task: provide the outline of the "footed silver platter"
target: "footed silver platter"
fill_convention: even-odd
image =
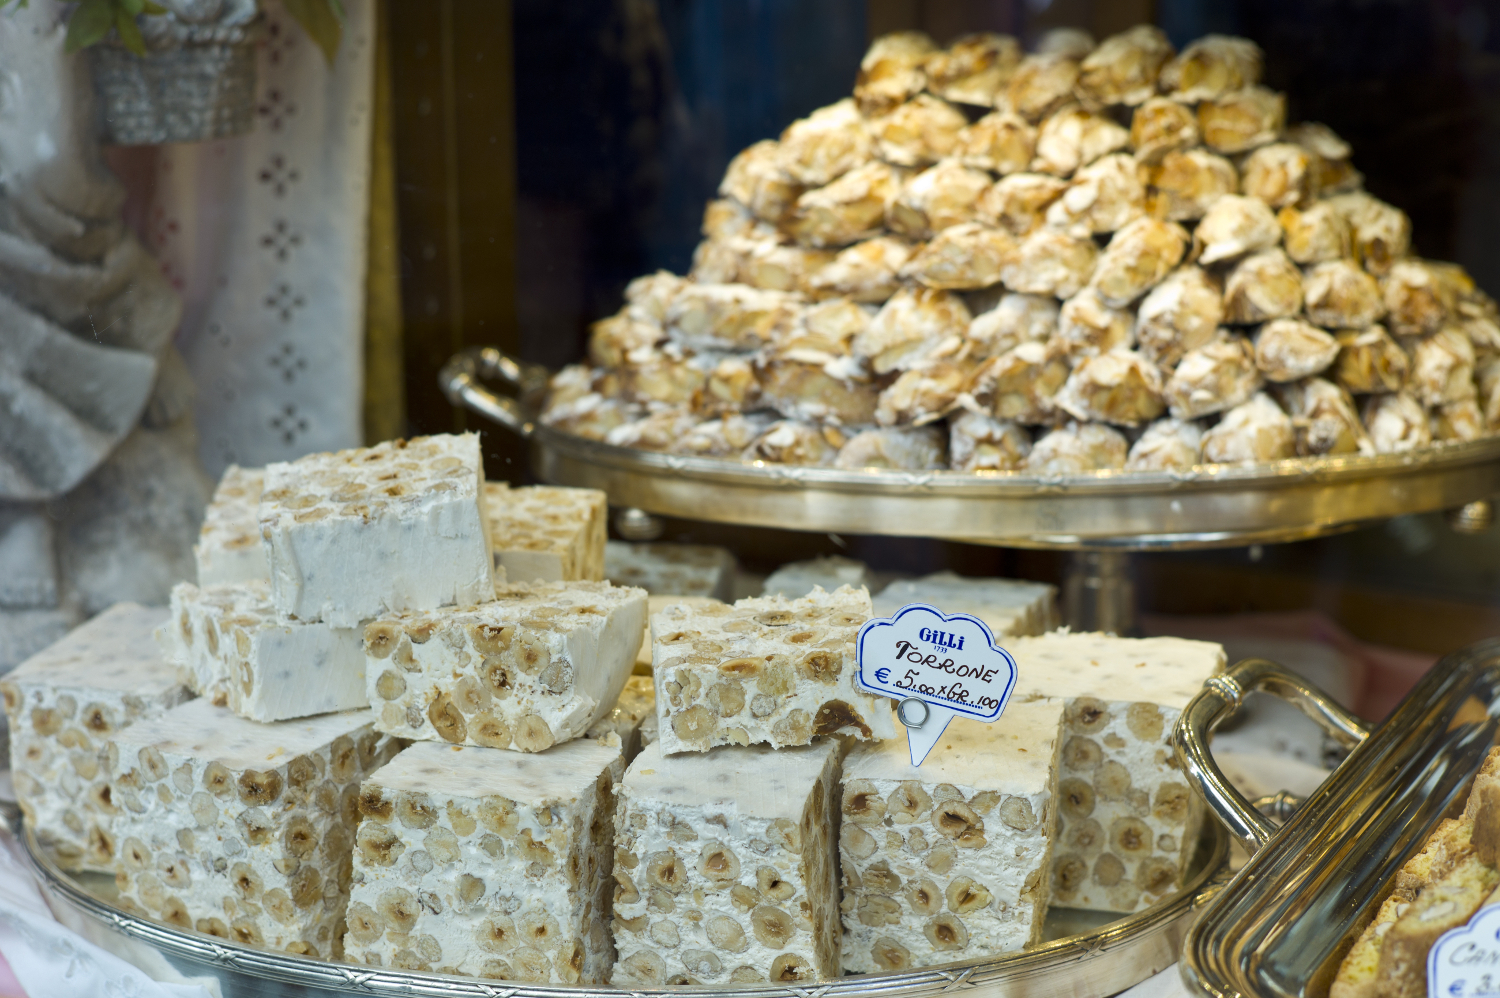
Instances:
[[[64,924],[160,980],[214,982],[223,998],[266,998],[291,995],[307,998],[349,995],[449,998],[581,998],[614,994],[648,998],[667,998],[687,991],[701,994],[774,998],[925,998],[952,991],[981,998],[1105,998],[1138,983],[1176,963],[1186,931],[1195,913],[1227,880],[1228,834],[1217,824],[1207,825],[1183,890],[1147,910],[1098,926],[1086,923],[1106,917],[1098,913],[1057,911],[1048,914],[1047,941],[1029,952],[896,974],[849,976],[833,982],[717,988],[617,989],[542,985],[393,970],[313,959],[252,948],[146,919],[112,905],[113,879],[96,873],[74,877],[62,872],[39,851],[28,827],[21,838],[51,907]]]
[[[452,357],[439,377],[449,400],[499,423],[531,442],[533,471],[549,483],[606,490],[612,504],[663,515],[734,524],[822,532],[939,538],[1012,547],[1137,550],[1223,547],[1306,539],[1405,514],[1457,509],[1500,493],[1500,437],[1435,446],[1405,453],[1294,459],[1256,466],[1206,465],[1181,473],[1106,471],[1074,476],[1040,476],[1021,473],[915,472],[813,468],[675,455],[619,447],[552,429],[537,420],[550,372],[490,348],[471,348]],[[488,382],[508,383],[516,397],[496,393]]]

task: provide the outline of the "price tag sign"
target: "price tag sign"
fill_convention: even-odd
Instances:
[[[863,625],[857,637],[856,685],[868,693],[898,700],[897,715],[907,729],[912,766],[920,766],[954,716],[965,716],[989,723],[999,719],[1016,684],[1017,668],[1012,656],[997,645],[988,626],[976,617],[963,613],[948,615],[930,605],[909,603],[890,618],[873,618]]]
[[[1467,924],[1443,934],[1429,951],[1427,964],[1428,994],[1431,998],[1480,998],[1500,995],[1500,904],[1480,909]]]

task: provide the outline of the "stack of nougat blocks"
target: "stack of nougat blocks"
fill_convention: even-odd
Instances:
[[[1205,642],[1044,633],[1055,613],[1052,589],[997,580],[937,576],[893,590],[886,603],[925,602],[991,619],[1020,664],[1020,684],[1007,712],[993,725],[956,719],[922,768],[913,767],[888,705],[853,684],[856,634],[874,610],[865,588],[814,589],[803,597],[765,596],[732,603],[682,602],[652,611],[651,633],[658,734],[624,773],[616,813],[615,969],[611,981],[621,987],[824,980],[849,972],[895,971],[1005,953],[1037,943],[1049,903],[1127,913],[1176,889],[1195,842],[1198,811],[1187,796],[1168,740],[1173,721],[1193,691],[1224,665],[1223,649]]]
[[[1169,740],[1171,725],[1189,697],[1225,663],[1221,647],[1205,642],[1043,632],[1054,611],[1051,589],[939,575],[890,595],[985,615],[1005,637],[1021,673],[1010,706],[994,725],[956,718],[922,767],[913,767],[888,705],[855,685],[855,638],[874,611],[867,590],[846,586],[793,599],[775,595],[738,601],[669,605],[653,613],[651,625],[658,736],[631,764],[617,793],[614,917],[616,986],[709,985],[834,979],[844,973],[894,972],[998,955],[1038,943],[1049,904],[1126,913],[1156,902],[1177,888],[1197,840],[1198,812],[1176,767]]]
[[[638,746],[654,690],[639,680],[627,689],[646,618],[646,593],[603,583],[604,494],[575,489],[514,489],[485,483],[477,436],[420,438],[225,473],[209,510],[197,550],[201,582],[176,586],[170,610],[119,605],[17,669],[1,688],[11,718],[18,791],[39,845],[65,869],[114,871],[122,904],[172,925],[241,943],[326,958],[391,966],[559,983],[600,983],[613,961],[608,922],[614,784]],[[454,932],[475,940],[465,915],[484,911],[487,925],[531,924],[516,898],[544,913],[521,953],[503,931],[469,948],[454,943]],[[427,778],[434,753],[449,782]]]
[[[225,475],[199,545],[204,584],[178,586],[166,611],[120,605],[22,666],[4,682],[18,792],[39,846],[63,867],[113,871],[122,904],[168,924],[238,943],[371,966],[583,987],[807,982],[991,957],[1037,943],[1049,904],[1130,913],[1176,889],[1201,820],[1167,740],[1185,701],[1224,663],[1220,647],[1201,642],[1042,632],[1053,614],[1050,588],[937,576],[882,594],[885,602],[920,599],[991,620],[1021,667],[1011,706],[996,724],[955,721],[923,767],[913,768],[888,704],[854,684],[856,634],[876,610],[863,586],[725,601],[648,593],[590,578],[606,570],[599,495],[486,486],[474,436],[396,442]],[[649,675],[633,675],[650,606]],[[260,562],[245,553],[249,535],[259,536]],[[530,518],[538,501],[560,516]]]

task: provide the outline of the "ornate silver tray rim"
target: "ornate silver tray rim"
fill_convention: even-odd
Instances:
[[[354,993],[379,996],[427,995],[448,998],[577,998],[592,995],[630,995],[639,998],[666,998],[687,991],[731,998],[851,998],[876,995],[916,998],[954,990],[980,988],[985,995],[1112,994],[1140,982],[1175,962],[1188,919],[1227,879],[1228,836],[1222,827],[1207,821],[1200,853],[1207,857],[1182,890],[1150,908],[1087,933],[1060,938],[1023,953],[896,974],[854,976],[802,986],[761,985],[735,988],[683,987],[626,990],[603,987],[573,987],[472,979],[319,960],[254,948],[179,929],[125,912],[88,892],[60,870],[37,847],[29,826],[21,837],[28,857],[56,908],[60,902],[115,935],[145,944],[189,975],[226,971],[307,988],[310,996]]]
[[[565,433],[537,421],[550,372],[490,348],[471,348],[452,357],[440,374],[440,384],[452,402],[494,420],[532,443],[536,470],[545,480],[606,489],[615,503],[687,518],[807,530],[936,537],[1015,546],[1157,548],[1222,546],[1306,538],[1397,515],[1458,507],[1500,492],[1500,436],[1388,454],[1299,458],[1258,465],[1206,465],[1179,472],[1101,471],[1072,476],[1003,472],[852,470],[756,463],[636,450]],[[484,381],[506,381],[519,397],[497,394]]]
[[[948,490],[999,497],[1076,491],[1137,494],[1220,487],[1229,488],[1292,481],[1332,482],[1350,478],[1372,478],[1500,459],[1500,434],[1471,442],[1446,442],[1411,451],[1383,454],[1304,457],[1253,465],[1202,465],[1189,470],[1168,472],[1105,470],[1076,475],[1038,475],[1016,472],[848,470],[668,454],[623,447],[556,430],[538,421],[540,396],[549,374],[545,368],[517,360],[492,347],[468,349],[452,357],[439,376],[449,400],[486,414],[520,435],[600,464],[626,469],[654,469],[703,480],[791,488],[811,484],[853,492],[902,493]],[[509,382],[522,390],[520,400],[494,395],[478,383],[487,374]]]

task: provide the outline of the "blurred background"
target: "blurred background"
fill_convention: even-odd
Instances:
[[[972,30],[1008,31],[1028,42],[1050,27],[1080,26],[1100,38],[1139,22],[1157,23],[1178,47],[1209,31],[1248,36],[1266,52],[1265,83],[1288,94],[1288,121],[1321,120],[1350,141],[1369,190],[1411,214],[1418,253],[1459,262],[1492,294],[1500,295],[1500,4],[1459,0],[1159,0],[569,0],[437,0],[422,4],[393,0],[385,6],[399,265],[402,389],[379,399],[381,425],[428,433],[473,424],[444,400],[434,380],[441,364],[462,345],[494,344],[554,368],[581,357],[588,323],[617,310],[627,280],[659,268],[686,272],[704,204],[735,152],[848,93],[868,40],[892,29],[921,28],[943,43]],[[1359,638],[1423,652],[1444,652],[1500,630],[1500,530],[1459,536],[1437,515],[1409,518],[1332,538],[1277,547],[1143,556],[1134,560],[1143,610],[1174,613],[1318,609]],[[890,571],[919,572],[943,569],[1059,581],[1061,556],[914,540],[813,536],[672,522],[665,538],[729,544],[751,568],[823,552],[843,552]],[[525,477],[524,449],[504,431],[485,426],[492,476]]]

